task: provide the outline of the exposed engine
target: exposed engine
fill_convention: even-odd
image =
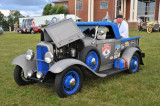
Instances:
[[[79,54],[78,56],[80,50],[84,47],[83,46],[81,42],[79,41],[75,41],[77,42],[74,42],[65,46],[64,46],[60,48],[57,48],[53,43],[54,49],[55,47],[54,52],[55,56],[53,57],[55,57],[55,61],[56,61],[67,58],[78,58]]]

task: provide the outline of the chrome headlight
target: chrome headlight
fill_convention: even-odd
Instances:
[[[34,57],[34,52],[30,49],[28,49],[26,53],[26,59],[28,60],[32,60]]]
[[[39,79],[43,77],[43,73],[41,72],[37,72],[36,77]]]
[[[30,78],[33,74],[33,71],[31,70],[30,69],[27,73],[27,74]]]
[[[51,52],[47,52],[45,55],[45,62],[47,63],[51,63],[53,60],[53,54]]]

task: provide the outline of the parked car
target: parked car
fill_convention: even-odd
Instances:
[[[158,22],[156,21],[149,21],[145,22],[141,21],[140,22],[138,25],[138,29],[136,30],[140,31],[143,30],[147,30],[148,33],[152,33],[152,31],[159,31],[160,29],[160,27],[158,26],[160,26]]]
[[[41,32],[41,27],[35,26],[36,27],[31,27],[25,28],[21,27],[17,29],[17,32],[20,34],[25,33],[29,33],[34,34],[38,32]]]
[[[51,25],[46,26],[43,30],[41,34],[41,42],[37,46],[37,55],[31,49],[27,50],[26,54],[21,55],[14,59],[12,63],[14,65],[16,65],[14,72],[14,79],[16,83],[20,86],[34,83],[33,81],[44,83],[49,79],[53,78],[55,83],[54,84],[56,93],[61,97],[66,97],[75,94],[81,90],[83,82],[83,78],[92,76],[105,77],[124,71],[131,73],[135,73],[139,71],[139,66],[144,64],[142,59],[145,55],[141,50],[139,46],[139,37],[127,38],[121,38],[118,27],[116,24],[108,22],[102,21],[104,22],[79,22],[75,24],[71,18],[67,20],[63,20]]]
[[[0,35],[3,34],[3,29],[4,28],[0,27]]]

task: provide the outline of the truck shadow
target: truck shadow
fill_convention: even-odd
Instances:
[[[88,77],[84,77],[83,84],[82,86],[84,87],[87,86],[94,87],[98,85],[101,85],[103,83],[107,83],[112,80],[115,81],[113,80],[117,80],[121,78],[122,76],[129,75],[129,74],[125,72],[121,72],[119,73],[118,73],[114,75],[109,76],[104,78],[101,78],[96,76]],[[47,89],[53,89],[54,87],[54,79],[53,79],[46,81],[47,82],[40,84],[41,83],[37,84]],[[55,92],[54,89],[53,92]]]

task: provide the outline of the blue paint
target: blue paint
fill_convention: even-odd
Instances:
[[[72,94],[77,91],[78,88],[80,83],[80,79],[78,73],[75,71],[70,71],[66,74],[65,75],[63,79],[63,90],[68,94]],[[72,86],[71,87],[70,82],[72,78],[74,78],[76,82],[75,85],[76,86]]]
[[[121,40],[122,42],[132,40],[141,38],[139,37],[133,37],[131,38],[121,38]]]
[[[123,59],[119,59],[119,69],[124,69],[125,63]]]
[[[122,59],[116,59],[114,63],[114,68],[122,69],[124,69],[125,65],[125,61]],[[119,60],[119,65],[118,63]],[[118,68],[118,67],[119,67],[120,68]]]
[[[117,68],[118,59],[116,59],[114,63],[114,68]]]
[[[76,24],[79,26],[111,26],[115,35],[116,39],[120,39],[121,38],[117,24],[105,21],[99,21],[97,22],[77,22]]]
[[[97,71],[96,70],[98,66],[98,56],[96,52],[92,51],[90,51],[87,55],[86,59],[86,63],[88,67],[90,67],[93,71]],[[92,63],[92,59],[95,59],[96,63],[94,66]]]
[[[45,76],[48,71],[49,69],[49,64],[44,61],[44,57],[46,52],[48,52],[48,48],[43,46],[37,46],[37,67],[38,69],[36,70],[41,71]]]
[[[133,72],[137,71],[139,63],[138,57],[137,56],[133,56],[130,64],[131,71]],[[135,66],[135,64],[133,63],[137,62],[137,66]]]

